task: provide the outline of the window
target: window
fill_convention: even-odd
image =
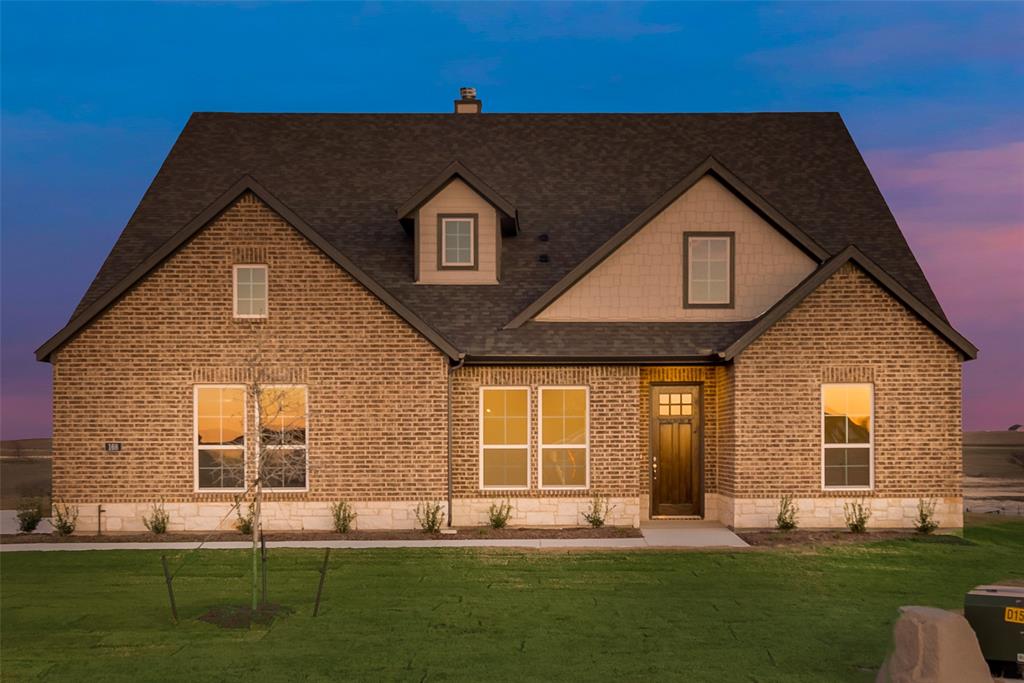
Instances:
[[[476,269],[476,262],[477,236],[476,231],[477,219],[476,215],[439,216],[439,269]]]
[[[305,489],[307,485],[307,389],[302,386],[262,386],[259,391],[258,417],[260,428],[261,461],[260,466],[264,484],[270,488]]]
[[[729,232],[717,233],[698,233],[686,232],[684,236],[684,307],[703,308],[731,308],[734,304],[734,233]]]
[[[588,449],[588,391],[586,387],[541,387],[540,392],[540,488],[585,488],[589,486]]]
[[[529,487],[529,443],[528,436],[529,390],[525,388],[481,388],[481,465],[480,488],[518,489]]]
[[[268,270],[266,265],[236,265],[234,269],[234,317],[239,318],[266,318],[268,307]]]
[[[194,392],[195,424],[195,473],[197,490],[243,490],[245,485],[245,388],[236,386],[196,386]]]
[[[823,484],[825,488],[870,488],[873,484],[873,388],[871,384],[823,384],[822,389],[823,470]]]
[[[667,417],[680,416],[691,416],[693,413],[693,394],[689,393],[662,393],[658,395],[659,402],[658,409],[658,415]]]

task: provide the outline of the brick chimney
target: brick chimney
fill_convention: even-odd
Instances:
[[[481,112],[482,108],[482,101],[477,99],[475,87],[462,87],[460,90],[460,99],[454,101],[454,113],[459,114],[477,114]]]

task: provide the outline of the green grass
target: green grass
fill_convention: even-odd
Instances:
[[[897,607],[908,603],[960,608],[964,593],[974,585],[1024,575],[1024,521],[968,528],[968,545],[932,540],[882,542],[809,551],[553,553],[451,550],[333,551],[320,617],[311,616],[322,550],[272,550],[271,599],[294,608],[296,613],[252,630],[225,630],[196,619],[217,605],[245,604],[248,599],[250,555],[239,551],[204,551],[194,554],[174,581],[182,624],[171,624],[158,551],[7,553],[0,556],[2,676],[4,680],[334,680],[361,679],[438,680],[607,679],[672,678],[692,680],[870,680],[886,653]],[[173,552],[173,565],[185,555]]]

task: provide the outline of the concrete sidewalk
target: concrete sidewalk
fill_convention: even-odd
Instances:
[[[714,522],[672,520],[645,522],[641,527],[642,538],[572,539],[489,539],[347,541],[343,540],[267,541],[268,548],[329,548],[352,549],[407,548],[488,548],[565,549],[719,548],[738,548],[749,547],[741,539],[723,526]],[[0,552],[115,550],[189,550],[197,547],[199,542],[99,542],[69,543],[17,543],[0,545]],[[219,541],[206,543],[203,547],[210,549],[243,549],[251,547],[250,541]]]

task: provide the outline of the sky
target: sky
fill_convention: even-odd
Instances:
[[[34,361],[34,349],[63,326],[125,224],[192,111],[448,112],[460,86],[476,86],[488,112],[671,112],[840,111],[953,325],[981,349],[978,359],[964,366],[964,420],[966,429],[1001,429],[1024,420],[1024,371],[1018,351],[1024,335],[1024,3],[547,4],[105,3],[0,3],[0,433],[5,439],[50,435],[50,366]]]

